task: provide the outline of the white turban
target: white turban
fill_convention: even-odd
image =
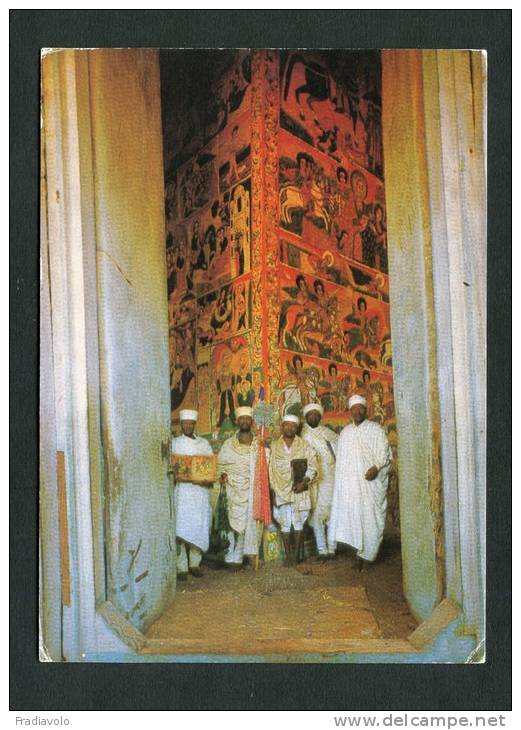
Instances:
[[[197,421],[198,417],[198,410],[184,409],[180,411],[180,421]]]
[[[323,415],[324,411],[324,410],[321,404],[317,403],[309,403],[303,408],[303,412],[304,416],[308,413],[312,411],[316,411]]]
[[[241,406],[243,407],[238,407],[235,412],[236,418],[237,419],[241,417],[242,416],[247,416],[251,418],[253,417],[253,410],[251,407],[245,406]]]
[[[367,403],[366,399],[362,396],[357,394],[353,394],[349,399],[348,404],[348,408],[351,409],[354,405],[359,404],[364,405],[362,406],[367,407]]]
[[[282,422],[290,422],[298,424],[300,423],[300,420],[298,416],[291,414],[284,414],[282,418]]]

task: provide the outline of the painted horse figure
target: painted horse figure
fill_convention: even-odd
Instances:
[[[303,67],[305,82],[295,90],[295,99],[300,108],[300,118],[303,120],[307,119],[300,101],[301,95],[307,94],[306,104],[314,115],[316,115],[312,105],[317,102],[323,102],[331,99],[331,95],[330,80],[326,70],[320,64],[310,61],[306,61],[301,54],[293,54],[289,57],[286,69],[284,91],[284,100],[287,100],[294,68],[297,64],[301,64]]]
[[[330,195],[326,189],[325,180],[313,180],[310,190],[310,200],[307,204],[300,188],[294,185],[283,186],[280,190],[279,198],[280,216],[282,224],[291,230],[291,227],[295,225],[294,216],[299,214],[303,217],[306,215],[311,216],[317,226],[331,233],[332,219],[330,211]]]

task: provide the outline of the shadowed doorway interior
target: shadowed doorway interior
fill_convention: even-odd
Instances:
[[[370,417],[386,429],[396,462],[397,446],[392,369],[385,191],[381,125],[381,60],[377,51],[209,51],[162,51],[160,55],[165,186],[166,250],[168,285],[172,430],[178,435],[180,409],[195,408],[199,411],[197,429],[217,451],[236,428],[236,408],[269,404],[271,437],[277,436],[282,412],[301,416],[304,405],[318,401],[324,409],[324,422],[338,431],[349,421],[347,402],[352,392],[365,395]],[[307,562],[296,569],[285,570],[281,547],[276,561],[262,560],[258,572],[252,562],[234,576],[217,569],[224,555],[208,554],[204,579],[179,585],[174,602],[146,636],[163,640],[162,651],[209,646],[242,652],[305,651],[314,646],[332,650],[339,641],[406,637],[416,625],[402,596],[397,468],[392,468],[388,493],[387,538],[378,563],[362,580],[352,569],[347,549],[328,565],[310,562],[316,554],[311,527],[306,531]],[[211,496],[215,508],[218,486]]]

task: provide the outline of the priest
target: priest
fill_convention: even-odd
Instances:
[[[336,456],[338,436],[331,428],[322,424],[323,408],[320,403],[309,403],[304,407],[303,412],[305,420],[301,433],[302,438],[314,449],[317,455],[317,475],[310,488],[311,512],[309,523],[313,529],[317,548],[319,555],[319,560],[324,561],[333,556],[335,552],[335,544],[329,539],[329,532],[325,534],[328,528],[335,477]]]
[[[221,483],[226,489],[229,522],[231,530],[228,534],[229,546],[225,555],[225,564],[238,570],[242,566],[244,555],[253,556],[258,554],[259,542],[262,537],[262,526],[257,524],[253,514],[258,452],[259,446],[257,437],[252,433],[253,411],[250,407],[243,406],[236,409],[237,432],[226,440],[222,446],[218,458],[218,471]]]
[[[348,404],[352,421],[341,432],[339,437],[329,532],[329,541],[345,543],[355,548],[357,556],[355,565],[359,571],[367,564],[375,561],[383,536],[387,505],[388,472],[392,456],[385,431],[380,425],[367,419],[367,402],[363,396],[356,394],[350,397]]]
[[[176,482],[174,499],[176,518],[177,570],[178,580],[186,580],[188,573],[198,578],[203,576],[200,566],[203,553],[208,550],[212,515],[210,501],[209,490],[212,486],[212,482],[202,482],[198,483],[182,481]],[[183,409],[180,413],[181,436],[173,438],[171,448],[173,455],[194,455],[212,456],[213,452],[209,442],[205,439],[196,435],[195,430],[198,414],[197,410]]]
[[[280,437],[272,443],[269,465],[270,485],[274,495],[273,515],[280,527],[288,565],[300,562],[303,556],[303,527],[309,515],[311,504],[309,488],[317,473],[317,458],[314,449],[297,434],[300,420],[297,415],[287,414],[282,417]],[[293,530],[293,546],[291,540]]]

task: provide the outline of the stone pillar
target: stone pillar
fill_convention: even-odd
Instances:
[[[434,244],[432,251],[435,303],[441,434],[441,456],[443,468],[447,588],[447,596],[463,606],[466,629],[482,638],[484,627],[485,585],[486,413],[486,181],[484,128],[485,114],[485,56],[480,52],[454,51],[425,51],[423,55],[425,123],[432,228]]]
[[[405,594],[416,616],[425,620],[444,594],[462,606],[467,630],[480,635],[483,618],[485,514],[485,303],[486,279],[484,165],[484,63],[480,53],[447,51],[387,51],[383,52],[384,152],[388,213],[389,263],[391,284],[394,378],[400,449],[400,496]]]
[[[122,649],[95,611],[108,597],[134,626],[143,630],[171,601],[175,584],[174,520],[167,474],[168,458],[161,455],[169,446],[168,333],[164,247],[163,190],[158,62],[156,51],[55,51],[44,58],[42,72],[46,184],[44,207],[47,224],[50,296],[44,291],[43,304],[49,299],[51,317],[44,305],[44,326],[51,326],[52,354],[44,347],[42,365],[52,373],[56,433],[53,441],[52,421],[42,423],[42,437],[55,451],[48,458],[59,458],[58,475],[45,463],[46,477],[57,480],[62,496],[59,522],[62,558],[67,556],[69,569],[61,574],[63,657],[77,662],[100,649]],[[42,566],[47,565],[54,546],[42,535]],[[41,495],[48,516],[51,505],[47,484]]]

